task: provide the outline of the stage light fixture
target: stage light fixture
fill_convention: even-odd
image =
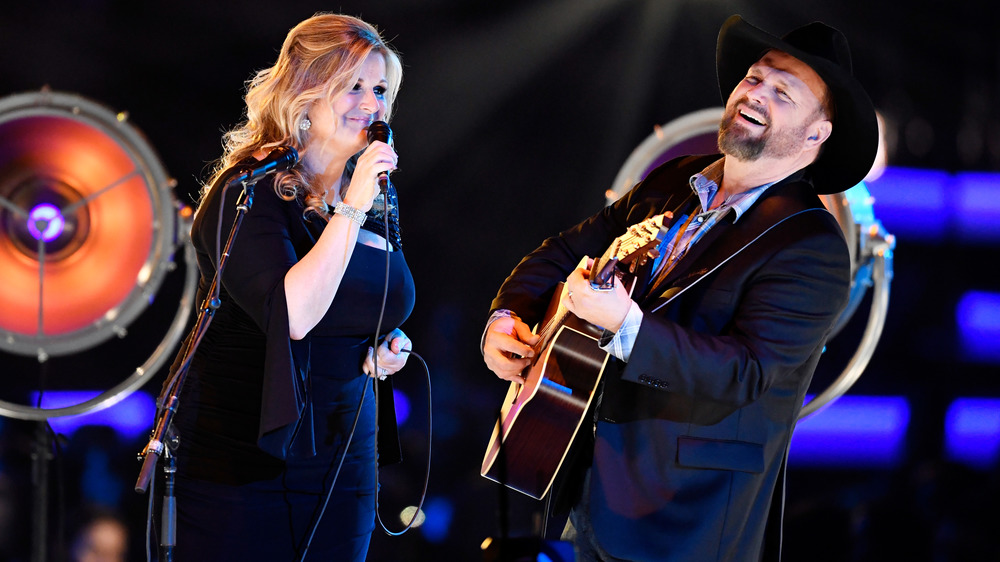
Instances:
[[[116,402],[145,382],[163,362],[163,354],[180,339],[194,293],[194,259],[187,240],[191,213],[174,200],[173,185],[144,135],[128,121],[128,116],[78,95],[45,90],[0,97],[0,351],[37,358],[38,363],[90,349],[110,339],[126,337],[131,323],[151,304],[166,275],[175,268],[174,251],[183,243],[188,267],[184,293],[174,319],[155,354],[121,384],[75,407],[46,410],[0,401],[0,414],[29,420],[77,413]]]

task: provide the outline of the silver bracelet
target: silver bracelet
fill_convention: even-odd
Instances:
[[[363,225],[367,217],[364,212],[341,201],[336,204],[333,211],[336,214],[342,215],[355,222],[359,225]]]

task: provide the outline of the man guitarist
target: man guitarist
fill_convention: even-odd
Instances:
[[[563,467],[559,478],[579,476],[564,539],[573,541],[578,560],[754,561],[779,559],[785,461],[798,413],[831,327],[848,302],[852,266],[842,230],[816,195],[841,192],[860,182],[871,168],[879,142],[875,112],[870,99],[853,75],[848,45],[842,33],[817,21],[777,38],[732,15],[720,29],[716,68],[726,107],[718,135],[721,155],[680,157],[657,168],[618,201],[574,227],[548,240],[521,261],[499,290],[482,344],[486,365],[502,379],[516,382],[538,353],[530,327],[541,319],[558,283],[565,281],[564,305],[579,318],[605,329],[599,345],[613,356],[604,369],[601,392],[573,447],[585,451]],[[629,226],[660,215],[675,228],[644,272],[639,272],[632,295],[619,283],[611,290],[596,289],[579,263],[584,256],[599,256]]]

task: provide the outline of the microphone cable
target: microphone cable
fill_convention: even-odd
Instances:
[[[304,538],[304,544],[298,558],[300,562],[304,561],[311,543],[326,510],[351,442],[353,438],[365,400],[369,380],[372,380],[377,409],[379,404],[377,386],[374,385],[374,378],[378,373],[378,348],[380,344],[380,334],[386,307],[391,265],[389,241],[388,194],[384,191],[382,214],[385,230],[385,273],[382,300],[373,340],[373,373],[363,382],[361,395],[351,429],[336,467],[332,481],[318,513],[314,513],[314,520],[308,536]],[[397,532],[388,531],[378,512],[378,501],[379,487],[376,478],[376,503],[375,516],[387,535],[394,536],[401,535],[411,528],[421,511],[426,495],[429,479],[431,457],[432,425],[430,383],[429,369],[425,360],[411,349],[403,349],[400,353],[405,352],[419,360],[423,366],[427,378],[428,394],[428,457],[423,489],[419,504],[405,528]],[[376,459],[375,470],[378,471],[378,464]]]
[[[427,401],[427,421],[428,427],[427,450],[427,459],[423,487],[419,502],[410,519],[402,530],[398,531],[390,531],[385,524],[382,519],[379,512],[379,497],[380,487],[377,487],[376,494],[376,517],[380,525],[385,533],[390,536],[400,536],[410,529],[413,525],[422,511],[422,507],[426,498],[430,472],[432,453],[431,455],[433,426],[432,417],[431,383],[429,369],[424,359],[419,355],[411,351],[407,350],[410,356],[417,358],[423,366],[426,378],[428,392]]]
[[[404,349],[400,352],[405,352],[419,360],[424,369],[427,387],[427,425],[428,429],[427,452],[427,461],[423,487],[419,502],[410,519],[401,531],[390,531],[381,518],[379,511],[379,496],[380,486],[376,485],[376,518],[385,533],[390,536],[400,536],[412,527],[420,514],[425,500],[428,486],[431,463],[432,438],[433,434],[431,380],[428,366],[423,357],[411,350]],[[386,272],[382,308],[376,330],[376,336],[381,331],[382,315],[385,310],[389,277],[389,245],[388,190],[386,186],[383,190],[383,216],[386,245]],[[376,375],[378,371],[377,358],[377,345],[373,354],[373,365]],[[376,385],[376,403],[378,408],[378,390]],[[386,183],[390,182],[387,176]]]

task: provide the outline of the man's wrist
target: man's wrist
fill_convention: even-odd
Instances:
[[[606,330],[599,341],[600,348],[625,362],[629,360],[639,328],[643,318],[643,313],[638,304],[632,301],[628,313],[617,331],[613,332]]]

